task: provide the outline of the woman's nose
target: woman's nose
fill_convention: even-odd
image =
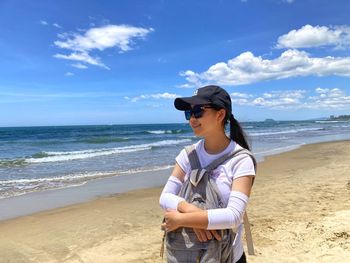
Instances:
[[[190,118],[189,122],[193,124],[198,122],[197,118],[195,118],[193,114],[190,116]]]

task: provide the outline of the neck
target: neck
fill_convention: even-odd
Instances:
[[[224,131],[222,131],[217,133],[206,136],[204,142],[204,147],[207,153],[212,154],[216,154],[221,152],[226,149],[228,145],[229,145],[231,140],[226,135]]]

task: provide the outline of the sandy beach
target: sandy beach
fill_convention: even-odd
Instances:
[[[335,142],[306,145],[296,150],[268,157],[259,166],[248,209],[248,214],[250,219],[256,255],[247,257],[249,262],[348,262],[350,253],[350,141]],[[159,258],[161,239],[160,223],[162,219],[162,212],[158,204],[161,188],[153,188],[114,195],[79,204],[37,213],[0,222],[0,262],[166,262]],[[164,174],[165,179],[170,174]]]

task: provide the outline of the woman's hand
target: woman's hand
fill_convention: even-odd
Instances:
[[[166,232],[170,232],[175,230],[182,226],[181,224],[182,220],[182,216],[186,215],[175,210],[168,209],[164,216],[165,221],[162,225],[162,228],[164,228]],[[199,241],[204,242],[212,239],[213,237],[218,240],[221,240],[221,237],[217,230],[207,230],[203,229],[193,228],[194,231]]]
[[[212,239],[213,237],[218,240],[221,240],[221,236],[220,235],[217,231],[218,230],[213,230],[197,229],[193,228],[194,231],[197,237],[200,242],[205,242]]]
[[[193,228],[194,231],[199,241],[204,242],[205,242],[212,239],[213,237],[217,239],[217,240],[221,240],[221,237],[219,233],[215,230],[207,230],[203,229]],[[192,204],[185,202],[187,201],[183,201],[178,204],[178,210],[183,213],[190,213],[198,211],[201,211],[202,209]]]
[[[170,232],[175,230],[180,227],[181,227],[181,213],[175,210],[167,209],[167,211],[164,216],[165,221],[162,225],[162,227],[167,231],[165,232]]]

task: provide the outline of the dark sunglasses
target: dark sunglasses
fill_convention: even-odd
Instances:
[[[215,108],[211,106],[205,106],[197,105],[192,108],[192,109],[184,111],[186,120],[190,120],[190,119],[192,115],[197,119],[202,117],[205,110],[205,109],[210,108]]]

